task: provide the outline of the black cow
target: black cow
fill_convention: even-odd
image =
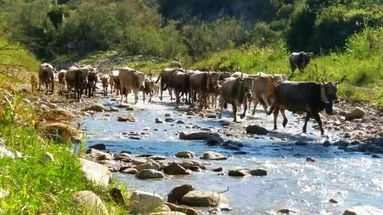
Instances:
[[[65,77],[67,84],[68,92],[67,97],[68,99],[72,88],[76,89],[75,90],[75,96],[77,100],[80,100],[84,90],[87,86],[88,78],[89,71],[92,69],[88,66],[81,67],[75,66],[71,66],[68,70]]]
[[[90,71],[88,75],[87,90],[86,88],[88,95],[88,97],[93,97],[94,95],[94,93],[96,89],[96,85],[98,81],[98,76],[97,72],[93,71],[91,73]]]
[[[54,90],[54,70],[53,66],[47,63],[44,63],[40,65],[39,76],[39,86],[38,91],[42,90],[41,89],[41,85],[44,84],[45,84],[46,88],[46,94],[50,93],[49,92],[49,85],[51,85],[51,91],[53,94]]]
[[[276,123],[279,111],[280,111],[283,117],[283,126],[285,127],[288,121],[285,115],[285,110],[288,110],[294,113],[301,113],[305,112],[306,114],[305,122],[303,128],[303,132],[306,132],[307,123],[312,116],[315,119],[319,125],[322,136],[324,133],[319,113],[324,110],[328,114],[332,114],[333,110],[333,103],[338,103],[337,92],[337,85],[341,83],[344,79],[344,76],[341,81],[336,83],[330,82],[326,83],[306,82],[299,82],[285,81],[278,83],[274,89],[274,100],[271,108],[268,113],[269,114],[274,113],[274,130],[278,129]]]
[[[306,66],[308,65],[313,54],[312,52],[306,52],[301,51],[301,52],[292,52],[289,58],[291,69],[293,74],[297,67],[299,70],[299,71],[303,72]]]

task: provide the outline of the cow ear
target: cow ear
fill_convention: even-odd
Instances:
[[[345,80],[346,76],[344,75],[340,81],[335,83],[336,86],[343,82]]]

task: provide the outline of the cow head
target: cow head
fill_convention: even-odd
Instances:
[[[344,81],[345,77],[345,75],[340,81],[335,83],[333,82],[329,82],[325,83],[322,79],[321,90],[321,100],[324,104],[325,102],[325,110],[327,114],[332,114],[332,109],[333,103],[338,103],[339,101],[337,95],[337,87],[340,83]]]

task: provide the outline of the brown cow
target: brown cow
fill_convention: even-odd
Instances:
[[[55,92],[54,91],[54,70],[53,66],[47,63],[44,63],[40,65],[39,76],[39,86],[38,91],[42,90],[41,89],[41,85],[44,84],[45,84],[46,88],[46,94],[48,94],[49,90],[49,85],[51,85],[51,93]]]
[[[134,69],[128,67],[121,69],[119,69],[119,79],[121,98],[121,103],[125,95],[125,99],[126,103],[128,102],[127,98],[129,92],[133,91],[135,98],[135,105],[138,101],[138,93],[143,89],[144,85],[145,77],[145,73],[139,72]]]

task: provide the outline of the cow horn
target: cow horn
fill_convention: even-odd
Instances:
[[[325,81],[322,77],[321,82],[322,80],[322,84],[325,84]]]
[[[335,83],[337,85],[341,83],[345,80],[346,76],[345,74],[340,81]]]

